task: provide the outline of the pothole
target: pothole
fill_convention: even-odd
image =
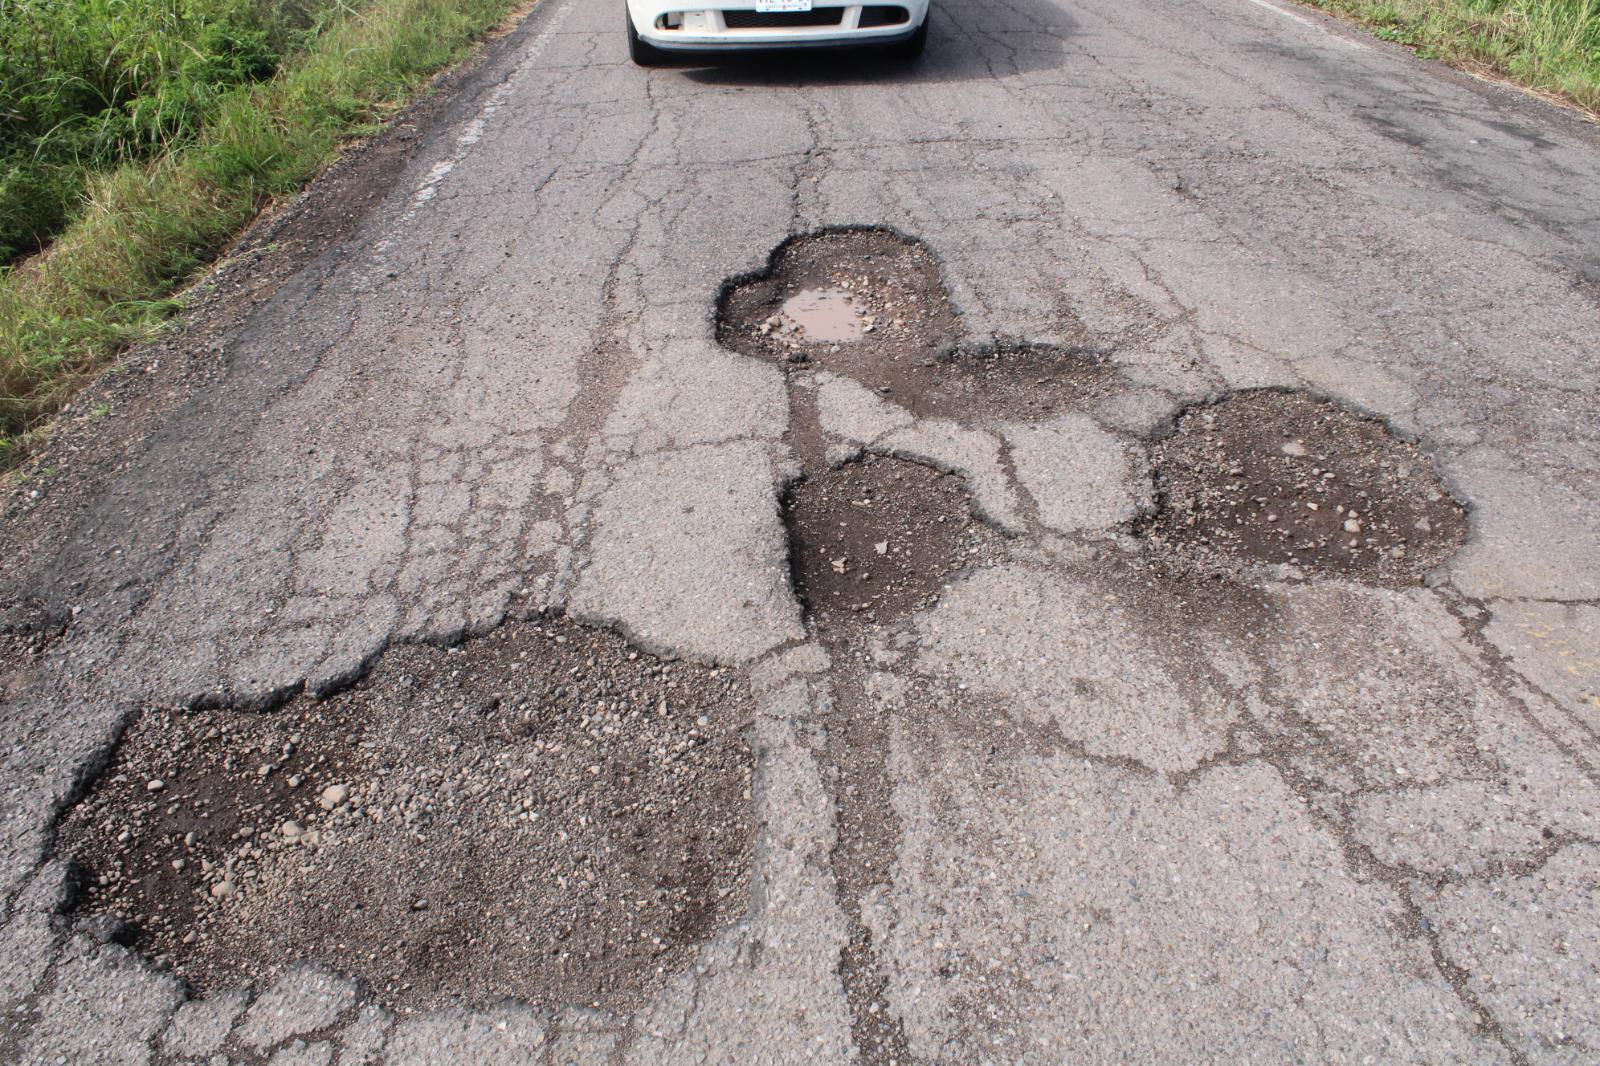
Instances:
[[[837,832],[830,858],[848,936],[837,966],[850,1012],[852,1037],[864,1063],[909,1061],[906,1032],[890,1008],[888,982],[862,912],[867,895],[888,882],[901,827],[891,802],[893,789],[888,769],[889,723],[865,698],[868,634],[935,603],[953,574],[1002,555],[998,534],[974,517],[966,481],[919,463],[872,455],[836,467],[829,464],[813,368],[845,375],[919,414],[972,418],[993,393],[980,385],[991,377],[979,358],[1005,364],[1005,353],[955,352],[958,325],[931,255],[919,244],[882,231],[858,230],[801,237],[776,251],[767,275],[725,288],[719,308],[719,341],[729,349],[778,361],[790,375],[791,441],[805,472],[783,501],[792,578],[812,635],[828,649],[831,666],[824,721],[826,741],[825,781],[835,805]]]
[[[900,1020],[891,1013],[887,980],[862,913],[865,899],[875,888],[888,884],[901,828],[892,804],[893,786],[888,770],[889,724],[865,696],[869,633],[934,604],[953,575],[968,567],[994,561],[1000,550],[998,534],[974,518],[964,480],[906,460],[871,456],[821,471],[811,466],[784,501],[792,575],[813,635],[829,649],[830,662],[829,698],[825,706],[826,782],[835,803],[837,832],[830,858],[848,933],[837,968],[850,1011],[852,1037],[864,1063],[909,1062],[906,1033]]]
[[[958,346],[959,324],[932,256],[920,243],[877,230],[851,230],[800,237],[779,248],[767,273],[727,288],[719,305],[719,341],[734,351],[779,362],[791,370],[820,368],[849,377],[917,415],[967,421],[990,419],[1025,421],[1041,419],[1101,397],[1119,387],[1116,371],[1080,324],[1072,324],[1072,332],[1083,334],[1084,343],[1070,348],[1005,341],[983,346]]]
[[[1467,526],[1464,508],[1451,497],[1431,459],[1413,444],[1395,437],[1382,423],[1300,394],[1263,390],[1241,393],[1182,415],[1172,436],[1152,446],[1161,506],[1141,530],[1153,546],[1204,559],[1291,566],[1308,575],[1350,577],[1377,584],[1399,586],[1414,584],[1451,557],[1465,541]]]
[[[886,624],[932,604],[953,572],[993,558],[998,536],[972,516],[964,481],[916,463],[889,458],[869,457],[803,478],[791,491],[786,508],[794,582],[814,628],[833,629]]]
[[[353,689],[321,702],[301,696],[274,713],[146,711],[130,728],[105,774],[59,825],[59,844],[87,873],[78,912],[124,920],[127,942],[203,989],[269,980],[282,964],[315,958],[366,983],[384,1001],[403,1010],[504,999],[629,1009],[690,960],[697,946],[746,903],[752,844],[750,801],[753,757],[741,735],[753,707],[744,683],[729,672],[661,660],[633,651],[618,638],[555,619],[512,624],[454,650],[412,645],[391,650]]]
[[[936,261],[922,244],[882,230],[858,229],[819,233],[792,239],[778,248],[766,273],[728,286],[719,302],[718,335],[723,345],[745,353],[789,363],[817,363],[846,373],[852,361],[867,358],[866,348],[878,354],[871,361],[916,363],[953,344],[959,325],[945,293]]]

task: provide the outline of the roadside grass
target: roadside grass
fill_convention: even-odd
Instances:
[[[308,21],[301,49],[286,56],[268,80],[240,82],[217,92],[197,114],[204,120],[187,126],[150,157],[88,174],[85,200],[46,251],[0,270],[0,471],[22,460],[30,440],[76,389],[111,361],[122,347],[154,334],[179,306],[172,293],[217,253],[271,198],[291,192],[325,166],[349,138],[371,132],[432,74],[463,56],[476,41],[519,5],[513,0],[372,0],[357,10],[338,8],[326,22]]]
[[[337,0],[0,0],[0,163],[0,264],[38,251],[72,219],[90,175],[126,162],[147,159],[192,140],[228,89],[269,78],[288,55],[303,49],[337,8]]]
[[[1372,28],[1378,37],[1411,47],[1427,58],[1434,58],[1476,73],[1502,78],[1575,106],[1600,120],[1600,0],[1303,0],[1308,3]]]

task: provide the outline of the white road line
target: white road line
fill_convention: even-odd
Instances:
[[[570,0],[544,0],[561,5],[558,10],[548,16],[545,26],[530,44],[512,72],[493,92],[482,108],[457,137],[450,156],[434,165],[414,190],[410,206],[401,220],[402,224],[412,221],[419,209],[435,196],[440,185],[481,139],[488,123],[506,102],[545,50],[574,7]]]
[[[1249,0],[1250,3],[1315,30],[1324,36],[1343,46],[1363,51],[1370,50],[1368,46],[1359,42],[1330,31],[1327,27],[1314,20],[1296,12],[1281,7],[1269,0]]]

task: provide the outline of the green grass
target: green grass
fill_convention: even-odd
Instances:
[[[1331,0],[1304,1],[1372,27],[1377,36],[1416,48],[1421,54],[1473,71],[1493,75],[1564,100],[1600,119],[1600,0]]]
[[[81,202],[90,175],[126,162],[148,159],[192,140],[230,89],[270,78],[285,58],[304,47],[334,8],[334,0],[0,0],[0,175],[0,264],[38,251],[68,224]]]
[[[1,0],[0,124],[26,128],[37,158],[53,158],[61,130],[46,125],[52,116],[76,114],[103,156],[81,149],[75,179],[82,191],[64,197],[61,222],[45,226],[45,211],[14,207],[9,187],[0,186],[0,213],[20,209],[34,230],[56,237],[44,253],[0,269],[0,470],[17,462],[29,440],[77,387],[108,363],[122,347],[157,331],[178,306],[171,295],[203,266],[273,197],[289,193],[325,166],[349,137],[371,130],[433,73],[459,58],[516,5],[514,0],[372,0],[356,10],[305,0],[305,6],[265,8],[267,15],[237,15],[254,0],[41,0],[23,5]],[[186,62],[217,62],[218,50],[200,48],[220,26],[235,37],[248,18],[256,18],[249,45],[232,50],[224,76],[184,74]],[[137,14],[131,24],[149,29],[99,37],[99,55],[77,30],[48,24],[67,10],[104,28],[111,15]],[[10,35],[30,17],[37,32],[25,50]],[[59,85],[38,76],[51,64],[36,57],[54,54]],[[77,83],[102,70],[109,72],[90,91]],[[27,103],[14,86],[34,85]],[[75,104],[58,99],[67,93],[82,93]]]

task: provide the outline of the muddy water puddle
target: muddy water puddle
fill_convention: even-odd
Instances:
[[[1262,390],[1240,393],[1182,416],[1172,437],[1156,443],[1152,455],[1161,501],[1157,515],[1141,529],[1153,547],[1212,561],[1289,565],[1309,576],[1345,576],[1377,584],[1399,586],[1414,584],[1460,549],[1467,533],[1466,512],[1447,490],[1432,459],[1413,444],[1396,437],[1380,422],[1300,394]]]
[[[865,338],[876,325],[870,317],[857,312],[855,295],[843,289],[804,289],[785,299],[775,322],[769,318],[767,325],[776,325],[782,337],[793,338],[800,342],[829,343],[849,343]]]
[[[549,619],[515,624],[453,650],[413,645],[389,651],[358,686],[323,702],[300,697],[273,713],[146,711],[130,728],[108,769],[59,827],[59,846],[83,868],[87,885],[77,912],[125,922],[124,938],[201,989],[266,982],[283,963],[309,957],[362,980],[389,1005],[420,1010],[460,999],[484,1005],[509,997],[547,1005],[633,1006],[691,958],[712,931],[746,905],[753,832],[749,811],[753,758],[742,737],[752,704],[734,674],[647,657],[607,634]]]

